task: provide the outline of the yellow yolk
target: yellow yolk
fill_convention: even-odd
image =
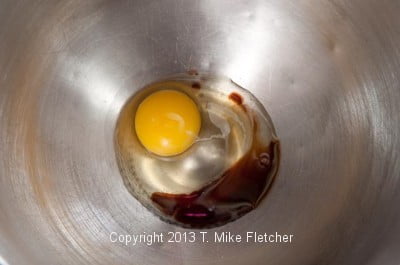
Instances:
[[[135,118],[135,128],[137,136],[144,147],[151,152],[161,156],[171,156],[179,154],[188,149],[194,142],[199,132],[201,125],[201,117],[197,106],[193,100],[188,96],[181,92],[173,90],[161,90],[150,95],[141,102],[137,110]]]

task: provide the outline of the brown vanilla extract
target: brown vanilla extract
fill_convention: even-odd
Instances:
[[[233,221],[257,207],[270,188],[277,173],[277,169],[279,164],[279,158],[280,146],[278,140],[271,142],[269,146],[261,146],[255,137],[252,146],[248,152],[230,168],[223,173],[221,177],[202,188],[189,194],[171,194],[156,192],[152,194],[151,198],[154,204],[166,215],[170,216],[178,223],[185,227],[198,228],[207,228],[221,225]]]

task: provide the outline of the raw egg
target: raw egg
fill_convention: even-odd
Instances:
[[[146,149],[155,154],[162,156],[173,156],[181,153],[188,149],[194,142],[200,130],[201,124],[201,120],[200,113],[196,104],[191,98],[184,93],[174,90],[161,90],[151,94],[142,101],[137,109],[135,117],[135,128],[138,138]]]
[[[115,132],[115,148],[118,165],[126,188],[142,205],[166,222],[189,228],[207,228],[219,226],[235,220],[257,207],[273,183],[279,166],[279,143],[271,119],[262,104],[248,91],[226,78],[204,74],[181,74],[149,85],[140,90],[125,104],[120,113]]]

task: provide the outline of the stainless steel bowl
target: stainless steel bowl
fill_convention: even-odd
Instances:
[[[395,0],[343,0],[309,1],[287,0],[272,1],[221,0],[184,1],[172,0],[158,1],[0,0],[0,254],[10,265],[71,264],[192,264],[337,264],[398,265],[400,261],[400,158],[400,16],[400,2]],[[250,90],[264,105],[271,115],[282,144],[281,170],[270,193],[258,209],[228,225],[206,231],[241,233],[249,232],[294,234],[293,242],[289,244],[237,243],[168,243],[129,245],[111,242],[109,233],[130,234],[176,231],[190,231],[162,222],[139,204],[125,188],[117,166],[113,147],[113,133],[120,110],[130,96],[145,85],[170,74],[184,72],[192,69],[229,76],[238,84]]]

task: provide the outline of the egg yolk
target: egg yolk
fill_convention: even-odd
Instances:
[[[188,149],[194,142],[200,130],[201,124],[201,117],[197,106],[193,100],[184,93],[174,90],[161,90],[151,94],[141,102],[136,112],[135,119],[135,129],[139,140],[145,148],[151,152],[161,156],[171,156],[179,154]]]

